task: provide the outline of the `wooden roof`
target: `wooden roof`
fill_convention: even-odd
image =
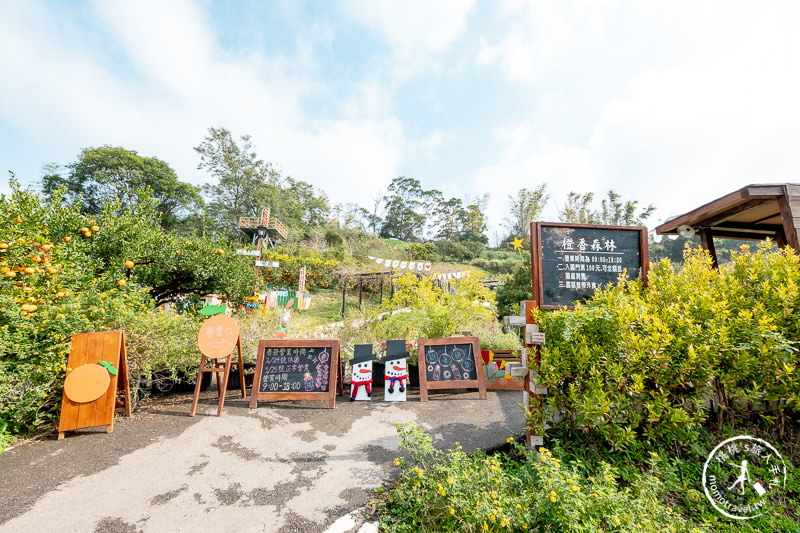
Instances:
[[[687,225],[702,235],[713,237],[760,240],[770,238],[782,245],[787,244],[798,250],[797,230],[800,226],[800,185],[787,183],[749,185],[668,221],[655,228],[656,233],[663,235],[677,235],[679,227]]]

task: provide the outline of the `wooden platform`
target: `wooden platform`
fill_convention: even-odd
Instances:
[[[264,208],[260,217],[240,217],[238,226],[241,231],[255,239],[258,227],[265,227],[267,230],[267,238],[272,246],[284,240],[288,237],[288,228],[276,218],[271,216],[270,212],[270,208]]]

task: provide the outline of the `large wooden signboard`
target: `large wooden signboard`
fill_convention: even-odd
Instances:
[[[309,400],[326,401],[329,409],[334,407],[336,394],[341,387],[339,343],[339,339],[271,339],[260,341],[257,354],[255,373],[249,406],[256,409],[258,401]]]
[[[453,337],[436,339],[418,339],[418,357],[420,392],[420,401],[428,401],[428,390],[443,389],[478,388],[480,399],[486,399],[487,382],[480,353],[478,337]]]
[[[71,350],[68,359],[68,373],[65,380],[60,418],[58,440],[63,439],[66,431],[90,427],[107,426],[107,433],[113,432],[114,414],[118,410],[131,417],[131,404],[127,360],[124,335],[122,331],[75,334],[72,338]],[[121,391],[120,408],[116,409],[118,389]]]
[[[648,252],[647,229],[642,227],[588,225],[542,222],[531,223],[531,240],[533,295],[543,309],[573,308],[576,303],[590,298],[597,289],[611,283],[616,283],[621,273],[626,272],[630,279],[642,279],[646,282],[649,263]]]

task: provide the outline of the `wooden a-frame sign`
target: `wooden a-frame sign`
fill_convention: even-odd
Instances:
[[[195,416],[199,399],[203,373],[211,372],[215,374],[218,393],[218,407],[217,416],[220,416],[223,410],[229,376],[234,357],[234,351],[238,351],[238,368],[242,398],[246,397],[244,369],[240,328],[237,320],[222,314],[217,314],[205,320],[198,333],[198,347],[202,353],[190,413],[191,417]],[[214,359],[214,366],[205,367],[208,359]]]
[[[63,439],[66,431],[97,426],[107,426],[107,433],[112,433],[115,412],[121,412],[131,417],[131,404],[128,368],[124,331],[109,331],[77,334],[73,336],[67,365],[69,370],[65,380],[60,417],[58,440]],[[119,389],[121,393],[121,406],[117,409],[117,393]]]
[[[478,389],[480,399],[487,399],[487,379],[480,354],[479,339],[475,337],[453,337],[451,338],[425,339],[418,339],[418,360],[420,391],[420,402],[428,401],[428,390],[474,388]]]
[[[338,339],[331,338],[313,339],[284,339],[261,339],[256,356],[256,366],[249,405],[251,409],[258,407],[258,401],[274,401],[297,400],[326,401],[328,408],[334,408],[336,395],[343,393],[343,383],[340,371],[340,343]]]

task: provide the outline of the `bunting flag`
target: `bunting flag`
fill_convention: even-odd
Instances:
[[[432,266],[431,262],[411,261],[405,261],[374,257],[376,256],[368,256],[369,259],[375,261],[376,264],[382,265],[387,267],[412,270],[420,271],[424,271],[426,272],[431,270]]]

